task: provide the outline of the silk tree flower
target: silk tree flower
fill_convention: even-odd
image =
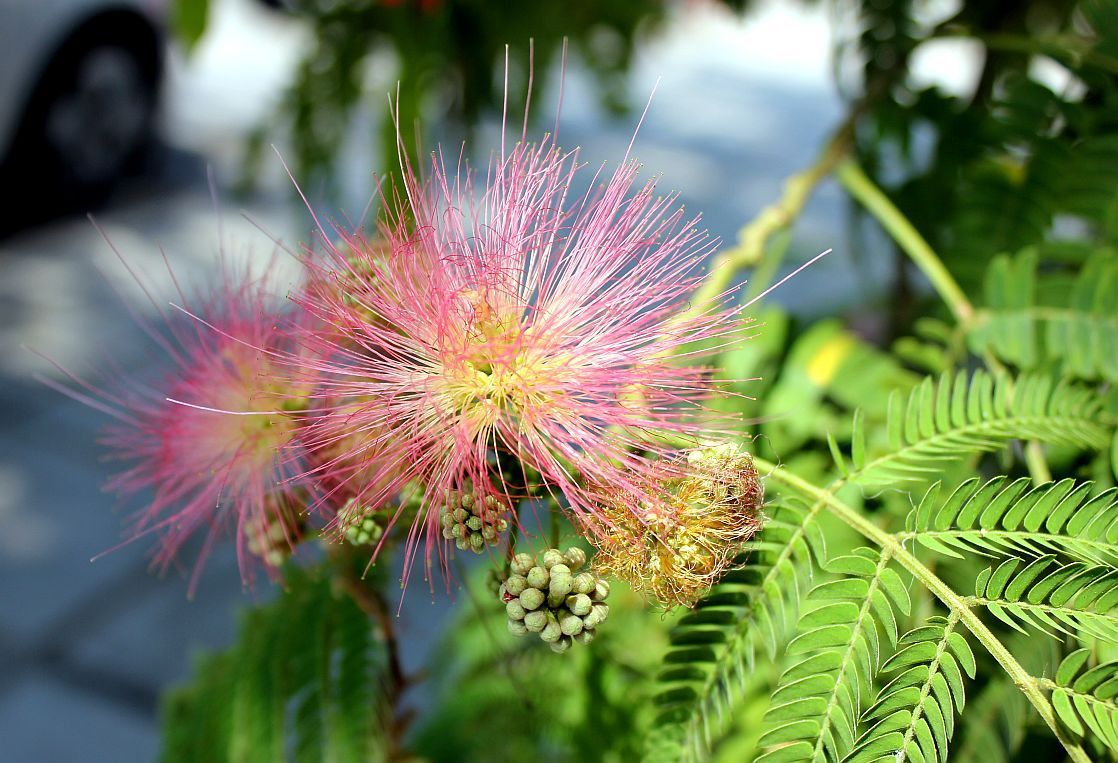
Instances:
[[[605,487],[601,496],[601,526],[590,536],[598,551],[594,558],[594,571],[619,578],[666,607],[691,606],[735,563],[737,557],[763,524],[763,487],[749,454],[737,445],[726,444],[690,451],[682,469],[668,469],[652,483],[633,493]],[[635,502],[641,509],[635,514],[632,509]]]
[[[719,299],[705,306],[688,303],[713,244],[670,196],[656,196],[655,181],[638,183],[638,164],[627,160],[609,176],[582,177],[576,152],[566,153],[547,141],[520,144],[492,164],[482,189],[468,170],[433,157],[425,177],[405,169],[403,186],[408,202],[385,214],[373,241],[338,230],[334,244],[325,233],[328,265],[308,256],[314,286],[294,299],[322,325],[305,339],[317,361],[306,368],[318,380],[320,396],[334,401],[305,434],[308,451],[333,451],[349,436],[378,452],[352,490],[369,507],[381,505],[408,480],[424,484],[428,510],[416,516],[409,537],[409,560],[421,536],[438,545],[438,503],[451,491],[512,494],[521,477],[504,471],[511,462],[538,473],[551,491],[561,493],[575,520],[601,516],[592,485],[616,485],[619,495],[633,494],[652,471],[663,472],[669,442],[705,442],[718,434],[706,402],[720,391],[710,372],[693,361],[742,327],[740,318]],[[592,190],[574,197],[572,187],[590,181]]]
[[[238,559],[246,582],[252,579],[252,559],[259,558],[271,571],[283,561],[299,536],[302,520],[297,501],[307,501],[299,476],[304,470],[292,454],[302,399],[274,360],[291,347],[287,319],[277,314],[267,277],[234,277],[226,267],[217,289],[198,301],[193,310],[167,320],[167,332],[143,325],[170,358],[170,367],[160,383],[150,387],[121,372],[101,385],[88,384],[71,375],[72,387],[62,390],[115,418],[103,439],[112,459],[126,464],[107,486],[126,498],[151,497],[145,508],[136,513],[131,528],[132,538],[155,533],[160,539],[152,563],[165,569],[195,534],[204,537],[189,587],[192,594],[204,561],[216,541],[228,531],[236,536]]]

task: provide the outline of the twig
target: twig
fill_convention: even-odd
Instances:
[[[374,623],[380,637],[384,643],[388,666],[388,679],[385,683],[385,699],[392,715],[387,726],[389,760],[405,760],[409,757],[403,751],[403,740],[414,714],[410,712],[400,712],[399,708],[401,695],[419,678],[406,676],[399,655],[399,644],[391,613],[380,591],[370,586],[357,575],[347,559],[342,559],[337,566],[339,570],[338,580],[355,603]]]
[[[974,317],[974,308],[958,284],[931,247],[915,228],[887,197],[853,161],[844,161],[836,169],[835,176],[851,196],[857,200],[878,222],[925,275],[961,325],[969,325]]]
[[[847,156],[853,141],[853,122],[849,119],[835,134],[813,165],[789,178],[785,183],[782,196],[762,211],[740,231],[738,245],[723,251],[715,258],[703,283],[694,295],[690,309],[680,314],[677,320],[683,321],[702,313],[728,289],[736,274],[743,268],[761,265],[769,240],[775,235],[790,228],[810,198],[816,186]]]

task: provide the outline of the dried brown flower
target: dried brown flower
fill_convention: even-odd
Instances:
[[[731,567],[744,545],[762,526],[763,489],[750,455],[738,446],[729,444],[692,451],[685,462],[666,464],[663,478],[642,487],[641,514],[633,514],[633,489],[600,491],[604,522],[587,533],[598,549],[593,565],[597,573],[616,576],[666,606],[691,606]]]

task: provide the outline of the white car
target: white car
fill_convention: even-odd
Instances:
[[[167,0],[0,0],[0,199],[0,222],[16,206],[27,209],[46,204],[52,211],[92,202],[105,193],[142,153],[149,140],[158,103],[165,47],[163,24]]]

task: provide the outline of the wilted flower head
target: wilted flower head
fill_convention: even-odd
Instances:
[[[638,166],[629,160],[585,195],[574,196],[579,167],[576,156],[547,143],[520,143],[490,168],[484,188],[476,189],[469,173],[434,159],[425,178],[405,172],[406,207],[383,221],[374,244],[344,232],[327,268],[311,259],[313,287],[296,299],[326,327],[311,334],[312,354],[326,359],[309,369],[320,381],[320,395],[337,402],[307,436],[309,450],[336,448],[342,428],[363,438],[366,449],[391,438],[393,446],[365,472],[355,490],[369,506],[381,503],[409,479],[424,483],[430,508],[451,490],[511,493],[519,477],[503,471],[512,462],[539,473],[548,488],[562,493],[576,518],[596,515],[601,510],[587,485],[615,484],[631,495],[653,470],[651,455],[668,453],[665,442],[708,438],[703,402],[718,391],[707,370],[672,358],[697,340],[713,340],[739,327],[719,304],[689,306],[710,242],[670,197],[655,197],[655,182],[637,185]],[[417,515],[411,537],[440,538],[437,509]]]
[[[593,562],[597,571],[618,577],[666,606],[691,605],[732,566],[745,544],[762,526],[763,489],[749,454],[733,444],[691,451],[685,469],[673,469],[634,495],[606,487],[602,495],[602,526],[591,537],[598,549]],[[632,508],[634,500],[641,502],[641,510],[634,515]]]
[[[235,277],[227,269],[219,286],[187,315],[168,321],[169,335],[150,330],[172,362],[161,383],[150,387],[125,374],[99,387],[82,384],[88,394],[70,389],[72,395],[105,411],[117,420],[103,439],[114,459],[128,464],[108,485],[126,497],[150,496],[150,502],[137,513],[131,529],[134,537],[153,532],[161,536],[154,564],[166,568],[189,538],[200,532],[205,537],[191,584],[192,590],[205,557],[223,532],[235,532],[242,573],[249,578],[252,558],[258,557],[270,568],[280,564],[299,535],[301,523],[297,480],[300,471],[286,451],[296,435],[295,412],[302,404],[275,364],[276,353],[288,350],[288,336],[275,309],[266,278]]]

